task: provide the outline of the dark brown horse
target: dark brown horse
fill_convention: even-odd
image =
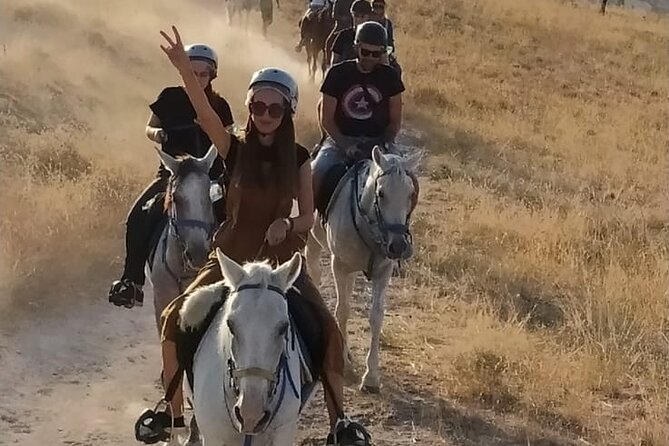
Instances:
[[[317,70],[317,65],[319,54],[322,54],[321,63],[321,70],[324,78],[324,76],[329,64],[329,60],[327,60],[326,41],[331,32],[334,27],[334,20],[332,16],[332,7],[330,6],[317,12],[305,15],[300,22],[300,29],[303,43],[306,48],[309,73],[313,81]]]

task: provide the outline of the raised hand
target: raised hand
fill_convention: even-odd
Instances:
[[[180,34],[175,26],[173,24],[172,29],[174,35],[174,39],[165,32],[161,30],[160,33],[167,42],[167,46],[160,45],[161,49],[165,52],[173,66],[181,72],[192,69],[190,63],[190,61],[185,51]]]

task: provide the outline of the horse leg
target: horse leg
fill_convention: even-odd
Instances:
[[[307,263],[307,270],[316,287],[319,288],[321,283],[322,274],[320,262],[320,256],[322,248],[320,244],[311,231],[309,231],[307,242],[305,249],[305,255]],[[312,231],[320,229],[320,228],[315,227]],[[320,226],[317,222],[315,226]]]
[[[179,295],[180,291],[177,284],[170,279],[166,279],[169,283],[162,282],[154,283],[154,306],[156,323],[159,335],[161,331],[161,315],[163,311],[171,301]]]
[[[344,342],[346,352],[346,356],[350,362],[350,354],[348,350],[348,342],[347,323],[350,313],[350,298],[352,293],[355,275],[339,261],[334,254],[331,257],[332,272],[334,277],[337,300],[335,311],[337,320]]]
[[[307,42],[305,47],[307,56],[307,66],[309,74],[311,73],[310,64],[311,66],[311,57],[310,42]]]
[[[200,438],[200,433],[194,413],[190,419],[189,428],[189,436],[184,446],[203,446]]]
[[[314,50],[312,50],[312,63],[310,72],[311,74],[311,80],[314,82],[317,69],[317,64],[318,52]]]
[[[372,306],[370,310],[369,317],[371,332],[371,339],[370,348],[367,357],[367,367],[362,379],[362,383],[360,389],[365,392],[374,393],[379,393],[380,389],[379,356],[380,338],[384,315],[385,310],[384,305],[386,289],[389,283],[393,268],[393,264],[390,261],[378,269],[380,269],[372,280]]]
[[[322,54],[321,66],[322,76],[323,80],[325,78],[325,74],[327,70],[329,62],[327,58],[327,54],[325,48],[321,48]]]
[[[313,48],[310,39],[307,43],[306,47],[307,51],[307,58],[308,70],[310,78],[311,79],[313,80],[313,70],[312,68],[314,56],[313,53]]]

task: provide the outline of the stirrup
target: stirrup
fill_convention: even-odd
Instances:
[[[154,444],[160,442],[169,442],[175,432],[175,428],[186,427],[182,419],[177,423],[172,415],[164,411],[158,411],[162,405],[166,410],[169,405],[168,401],[162,400],[152,409],[146,409],[140,416],[136,422],[134,428],[136,440],[145,444]]]
[[[111,287],[109,293],[109,302],[117,306],[122,306],[129,309],[135,307],[143,307],[143,292],[142,287],[127,279],[122,279],[114,282]]]
[[[347,417],[338,420],[333,431],[328,436],[326,443],[327,446],[371,446],[371,434],[359,423],[351,420]]]

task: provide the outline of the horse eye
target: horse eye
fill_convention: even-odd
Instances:
[[[227,320],[227,325],[230,332],[233,336],[235,335],[234,328],[234,324],[232,320]]]
[[[279,326],[279,336],[281,337],[285,335],[287,331],[289,326],[288,322],[286,322]]]
[[[380,199],[384,199],[385,198],[385,194],[383,190],[379,190],[378,193],[378,195]]]

